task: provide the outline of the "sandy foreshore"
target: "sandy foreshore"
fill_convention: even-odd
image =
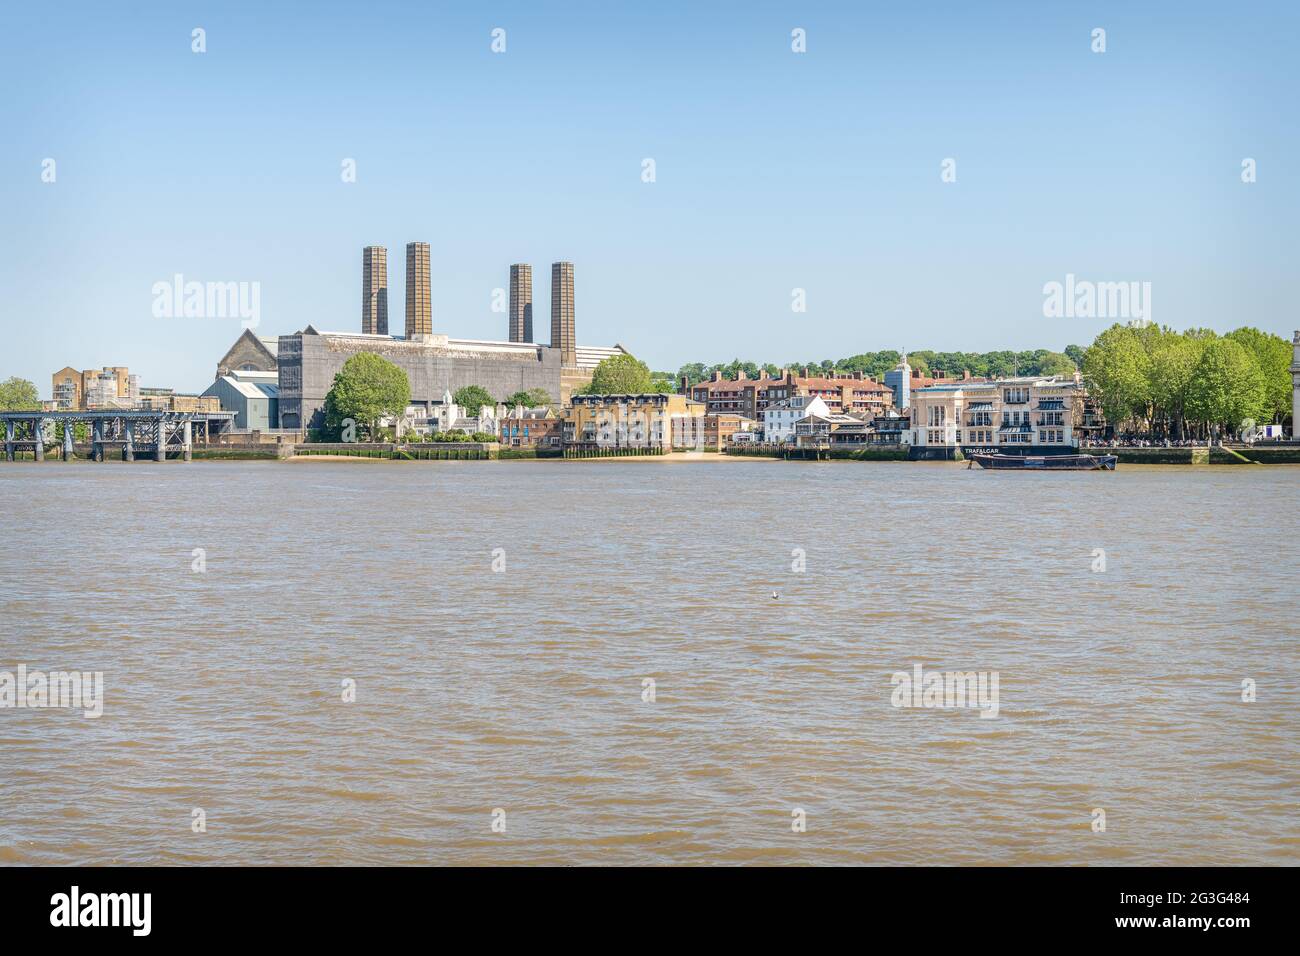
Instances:
[[[619,456],[567,459],[559,458],[548,458],[498,459],[509,461],[563,461],[573,463],[649,462],[677,463],[696,462],[780,461],[780,459],[764,456],[733,456],[717,453],[689,452],[674,452],[663,455]],[[409,463],[405,459],[372,458],[344,455],[312,454],[292,456],[282,460],[291,462],[336,461],[375,463],[397,461],[403,463]]]
[[[749,461],[780,461],[778,458],[763,456],[734,456],[718,453],[690,452],[672,452],[664,455],[620,456],[568,459],[561,460],[586,463],[623,462],[663,462],[668,463],[724,461],[728,462]]]
[[[374,457],[372,458],[358,456],[340,455],[315,454],[311,455],[295,455],[281,460],[288,462],[335,461],[379,463],[395,461],[396,459]]]

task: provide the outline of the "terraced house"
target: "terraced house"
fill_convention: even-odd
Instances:
[[[645,449],[667,452],[675,448],[703,447],[705,405],[678,394],[648,393],[619,395],[575,395],[565,411],[563,438],[565,447],[593,451],[628,449]]]
[[[529,408],[517,406],[500,418],[500,442],[507,447],[533,448],[541,447],[558,449],[561,445],[563,421],[549,405]]]
[[[763,421],[765,411],[772,405],[793,398],[822,398],[830,412],[873,417],[886,411],[893,404],[893,390],[859,372],[839,373],[829,376],[812,376],[805,367],[797,372],[785,369],[775,376],[770,376],[765,369],[758,378],[750,378],[741,370],[736,379],[725,379],[720,371],[715,371],[712,378],[684,389],[691,398],[706,405],[708,414],[737,414],[755,421]]]

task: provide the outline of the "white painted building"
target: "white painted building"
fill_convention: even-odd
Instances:
[[[1300,440],[1300,331],[1295,331],[1293,338],[1293,362],[1290,369],[1293,381],[1293,418],[1292,435],[1293,439]]]
[[[1073,378],[1055,377],[1018,377],[986,382],[963,382],[918,388],[911,392],[911,435],[913,444],[921,447],[956,448],[999,448],[1078,447],[1080,438],[1074,427],[1083,414],[1084,389],[1077,375]]]
[[[764,411],[764,441],[771,443],[785,443],[793,440],[797,423],[802,419],[812,416],[830,416],[830,410],[823,398],[812,396],[794,396],[769,405]]]
[[[505,406],[483,405],[476,416],[468,416],[464,408],[455,403],[449,391],[444,391],[441,403],[434,403],[426,410],[423,405],[409,405],[396,425],[396,433],[399,438],[411,433],[421,436],[458,430],[471,434],[479,432],[498,434],[499,421],[506,411]]]

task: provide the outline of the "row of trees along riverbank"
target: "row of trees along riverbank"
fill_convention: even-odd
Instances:
[[[1117,432],[1138,432],[1160,438],[1212,438],[1239,433],[1252,423],[1283,422],[1291,413],[1291,344],[1278,336],[1245,326],[1223,336],[1206,329],[1190,329],[1182,333],[1156,325],[1138,328],[1117,324],[1101,333],[1083,355],[1083,373],[1091,391]]]

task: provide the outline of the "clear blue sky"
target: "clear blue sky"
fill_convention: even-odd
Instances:
[[[549,262],[575,261],[578,341],[623,344],[660,370],[690,362],[819,360],[884,348],[975,350],[1086,345],[1107,321],[1042,317],[1043,284],[1066,277],[1152,282],[1153,319],[1178,327],[1254,325],[1288,336],[1300,323],[1295,297],[1298,139],[1296,40],[1300,3],[1160,2],[656,3],[171,2],[5,3],[0,11],[0,375],[31,378],[47,396],[55,368],[127,364],[148,385],[200,391],[240,329],[237,320],[153,318],[151,285],[171,278],[261,282],[261,334],[359,328],[361,247],[374,242],[390,249],[390,328],[401,331],[406,241],[431,242],[434,329],[460,337],[505,338],[506,316],[491,311],[492,289],[507,286],[509,262],[533,263],[537,338],[549,338]],[[1258,183],[1240,182],[1242,158],[1258,160]],[[806,28],[808,53],[791,53],[790,30]],[[1092,28],[1107,29],[1107,53],[1090,51]],[[791,313],[793,287],[807,289],[807,313]],[[207,53],[191,53],[192,28],[207,30]],[[507,53],[490,52],[492,28],[506,29]],[[940,163],[956,158],[957,183],[940,182]],[[341,182],[342,159],[356,159],[358,182]],[[57,160],[57,182],[41,183],[41,161]],[[640,181],[644,157],[657,161],[657,183]]]

